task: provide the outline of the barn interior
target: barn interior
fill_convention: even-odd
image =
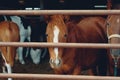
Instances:
[[[107,8],[107,0],[0,0],[0,10],[99,10],[97,9],[102,10],[106,10]],[[43,61],[38,64],[40,65],[38,65],[31,63],[27,63],[23,65],[22,65],[18,62],[16,62],[14,67],[13,68],[13,72],[16,73],[30,73],[41,74],[39,73],[44,74],[49,74],[53,73],[53,70],[50,68],[48,59],[45,59],[50,57],[46,56],[47,57],[43,59],[45,60],[41,60]],[[32,20],[31,24],[33,23],[36,25],[33,26],[40,25],[39,20],[43,21],[41,16],[27,16],[25,17],[24,15],[24,18],[31,20]],[[114,3],[120,3],[120,0],[113,0],[117,2]],[[38,33],[33,34],[36,35],[38,35]],[[17,80],[22,80],[20,79],[14,79]],[[37,27],[36,30],[39,30]],[[44,23],[41,25],[45,25]],[[45,30],[41,30],[41,32],[43,31]],[[37,22],[39,24],[36,24]],[[31,61],[30,59],[29,61]],[[0,65],[1,67],[1,63]],[[2,80],[4,80],[3,78]]]
[[[25,10],[25,9],[34,10],[45,10],[43,9],[48,10],[52,10],[56,9],[54,10],[65,9],[63,10],[68,9],[74,9],[78,10],[85,9],[106,9],[107,0],[82,0],[84,1],[78,0],[8,0],[10,1],[6,0],[0,0],[1,1],[0,4],[0,9],[16,9],[20,10],[18,9],[22,10],[20,9]],[[112,3],[119,3],[120,1],[120,0],[112,0]]]
[[[42,10],[40,9],[53,9],[51,10],[56,9],[106,9],[106,6],[107,0],[82,0],[84,1],[78,0],[8,0],[10,1],[6,0],[1,0],[0,7],[2,9],[24,9],[22,10],[26,9],[30,9],[35,10],[33,9],[37,10],[36,9]]]

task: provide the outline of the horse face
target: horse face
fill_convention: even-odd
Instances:
[[[64,22],[63,17],[59,15],[52,15],[54,16],[50,16],[50,22],[49,20],[48,25],[46,30],[47,38],[47,42],[58,43],[62,42],[66,42],[66,37],[67,31],[66,26]],[[53,48],[49,47],[48,50],[49,48],[50,58],[50,64],[52,68],[57,68],[61,66],[62,62],[62,58],[63,48],[56,48],[58,47]]]
[[[120,43],[120,15],[112,15],[108,17],[107,22],[107,32],[109,43],[116,43],[116,44]],[[118,55],[120,54],[120,49],[111,49],[110,52],[111,50],[111,54]]]

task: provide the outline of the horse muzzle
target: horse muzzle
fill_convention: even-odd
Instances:
[[[110,49],[110,53],[113,55],[118,55],[119,57],[120,53],[120,49]]]
[[[60,68],[62,64],[62,60],[60,59],[50,59],[49,63],[50,63],[51,68]]]

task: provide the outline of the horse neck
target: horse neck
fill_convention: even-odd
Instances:
[[[73,42],[77,43],[78,41],[79,36],[81,31],[80,30],[78,26],[76,26],[78,25],[73,22],[70,22],[66,24],[67,26],[68,34],[67,41],[69,42]]]
[[[78,31],[79,31],[78,27],[76,26],[72,23],[70,23],[67,27],[68,32],[67,41],[69,43],[78,43],[79,42],[78,39],[79,41],[78,36],[80,35]],[[69,60],[69,59],[74,62],[74,60],[76,56],[75,56],[77,49],[75,48],[64,48],[63,51],[63,55],[62,53],[63,58],[62,56],[63,61]]]

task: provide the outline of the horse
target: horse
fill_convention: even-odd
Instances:
[[[20,16],[7,16],[7,15],[5,16],[2,15],[0,16],[0,21],[12,21],[15,22],[18,26],[20,31],[20,42],[24,42],[27,38],[28,42],[30,42],[31,28],[30,25],[28,24],[28,22],[25,21],[25,19],[23,17],[20,17]],[[25,64],[25,61],[24,58],[28,57],[28,53],[29,53],[29,48],[26,49],[26,53],[24,53],[25,55],[23,55],[23,50],[25,49],[23,47],[18,47],[17,52],[18,53],[18,59],[19,59],[19,61],[21,64]],[[25,57],[24,57],[25,56]],[[16,59],[17,59],[17,58]]]
[[[20,37],[19,33],[19,29],[17,24],[13,22],[7,21],[3,21],[1,22],[0,23],[0,41],[3,42],[19,42]],[[7,73],[12,73],[12,71],[11,66],[12,68],[14,64],[14,60],[16,55],[16,51],[17,47],[9,46],[0,46],[0,52],[2,56],[3,60],[2,59],[3,63],[3,67],[2,65],[3,73],[6,73],[6,67],[7,69]],[[13,80],[10,78],[8,78],[8,80]]]
[[[107,29],[108,39],[108,43],[113,44],[118,44],[120,42],[119,37],[120,39],[120,34],[119,36],[120,32],[120,25],[119,27],[120,22],[119,24],[120,15],[109,15],[106,22]],[[120,49],[110,48],[112,49],[108,49],[108,53],[110,53],[111,54],[110,63],[109,62],[110,66],[110,70],[109,75],[113,75],[111,76],[115,75],[114,76],[120,75],[120,74],[116,72],[119,72],[116,70],[119,70],[120,72],[120,63],[119,65],[120,61],[119,63],[120,56],[120,52],[119,54]]]
[[[45,34],[46,30],[46,22],[44,21],[40,21],[40,19],[30,19],[31,30],[31,34],[30,39],[31,37],[31,42],[46,42],[46,38]],[[39,64],[44,57],[46,56],[47,52],[47,48],[43,48],[37,47],[35,48],[31,47],[30,52],[30,56],[32,60],[33,63],[35,64]]]
[[[108,15],[107,19],[106,20],[105,26],[107,27],[107,30],[106,33],[107,31],[108,43],[113,44],[119,44],[120,42],[120,38],[119,40],[120,36],[120,15]],[[109,75],[114,76],[119,76],[120,74],[120,73],[118,73],[120,70],[120,49],[112,48],[110,49],[108,49],[108,53],[112,54],[111,55],[109,59],[110,63],[109,61]],[[112,3],[111,9],[120,9],[120,3],[117,2],[116,4],[114,1],[114,4]]]
[[[47,42],[58,43],[107,43],[107,39],[106,32],[105,33],[106,28],[104,27],[105,19],[101,17],[87,17],[82,19],[78,19],[81,21],[78,21],[70,20],[63,15],[51,15],[49,16],[45,16],[45,19],[47,23],[46,34],[47,38]],[[105,49],[99,49],[81,48],[68,48],[48,47],[50,58],[49,62],[51,67],[57,75],[58,74],[67,74],[78,75],[82,73],[82,71],[86,70],[91,69],[91,73],[87,73],[90,75],[106,75],[107,73],[107,67],[108,57],[107,50]]]
[[[20,35],[20,42],[25,42],[26,38],[27,39],[29,43],[31,40],[30,41],[31,31],[31,27],[28,23],[28,22],[25,21],[23,17],[15,16],[10,16],[11,20],[12,21],[16,23],[17,23],[18,27],[19,25]],[[21,64],[25,64],[25,62],[23,52],[23,47],[18,47],[17,51],[18,53],[18,58]],[[25,57],[27,57],[29,53],[29,48],[26,49]]]

